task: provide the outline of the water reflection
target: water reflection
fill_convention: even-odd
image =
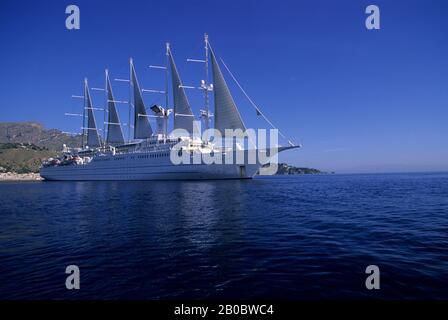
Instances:
[[[448,175],[410,175],[338,175],[276,178],[250,181],[120,182],[68,182],[0,184],[0,223],[1,297],[44,298],[136,298],[140,299],[221,297],[232,298],[264,297],[315,298],[366,297],[359,290],[359,277],[365,277],[362,265],[381,260],[386,282],[380,293],[385,298],[447,297],[444,273],[448,266],[445,258],[447,214]],[[64,266],[75,263],[81,267],[85,286],[75,297],[63,287],[65,278]],[[418,287],[408,287],[412,279],[418,279]]]

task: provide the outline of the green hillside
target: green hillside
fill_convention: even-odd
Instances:
[[[46,158],[55,156],[58,152],[62,150],[64,144],[70,147],[77,147],[81,145],[81,135],[75,136],[66,134],[56,129],[45,129],[41,124],[33,122],[4,122],[0,124],[0,172],[12,172],[21,173],[38,172],[42,162]]]
[[[10,172],[23,173],[38,172],[43,160],[49,157],[52,157],[56,155],[56,151],[51,151],[44,147],[40,147],[33,144],[23,143],[0,143],[0,172]]]

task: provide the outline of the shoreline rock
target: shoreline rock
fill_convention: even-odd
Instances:
[[[278,163],[278,167],[277,171],[275,175],[293,175],[314,174],[328,174],[328,172],[321,171],[317,169],[313,168],[301,167],[297,167],[290,165],[286,163]],[[263,167],[267,167],[270,165],[268,164],[264,165],[263,166]],[[332,174],[335,172],[331,172]]]
[[[0,181],[39,181],[43,180],[39,173],[25,173],[21,174],[10,172],[6,172],[8,173],[0,173]]]

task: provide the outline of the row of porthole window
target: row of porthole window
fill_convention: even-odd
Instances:
[[[170,155],[169,151],[164,153],[149,154],[145,155],[139,155],[138,158],[141,159],[149,158],[166,157]]]

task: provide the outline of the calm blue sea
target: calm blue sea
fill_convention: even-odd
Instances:
[[[448,173],[429,173],[422,174],[316,175],[264,178],[245,181],[174,182],[58,182],[0,183],[0,299],[189,299],[220,298],[351,299],[379,298],[386,299],[448,298]],[[65,287],[65,267],[72,264],[78,265],[81,272],[81,289],[68,291]],[[380,290],[365,289],[365,268],[372,263],[380,268]]]

